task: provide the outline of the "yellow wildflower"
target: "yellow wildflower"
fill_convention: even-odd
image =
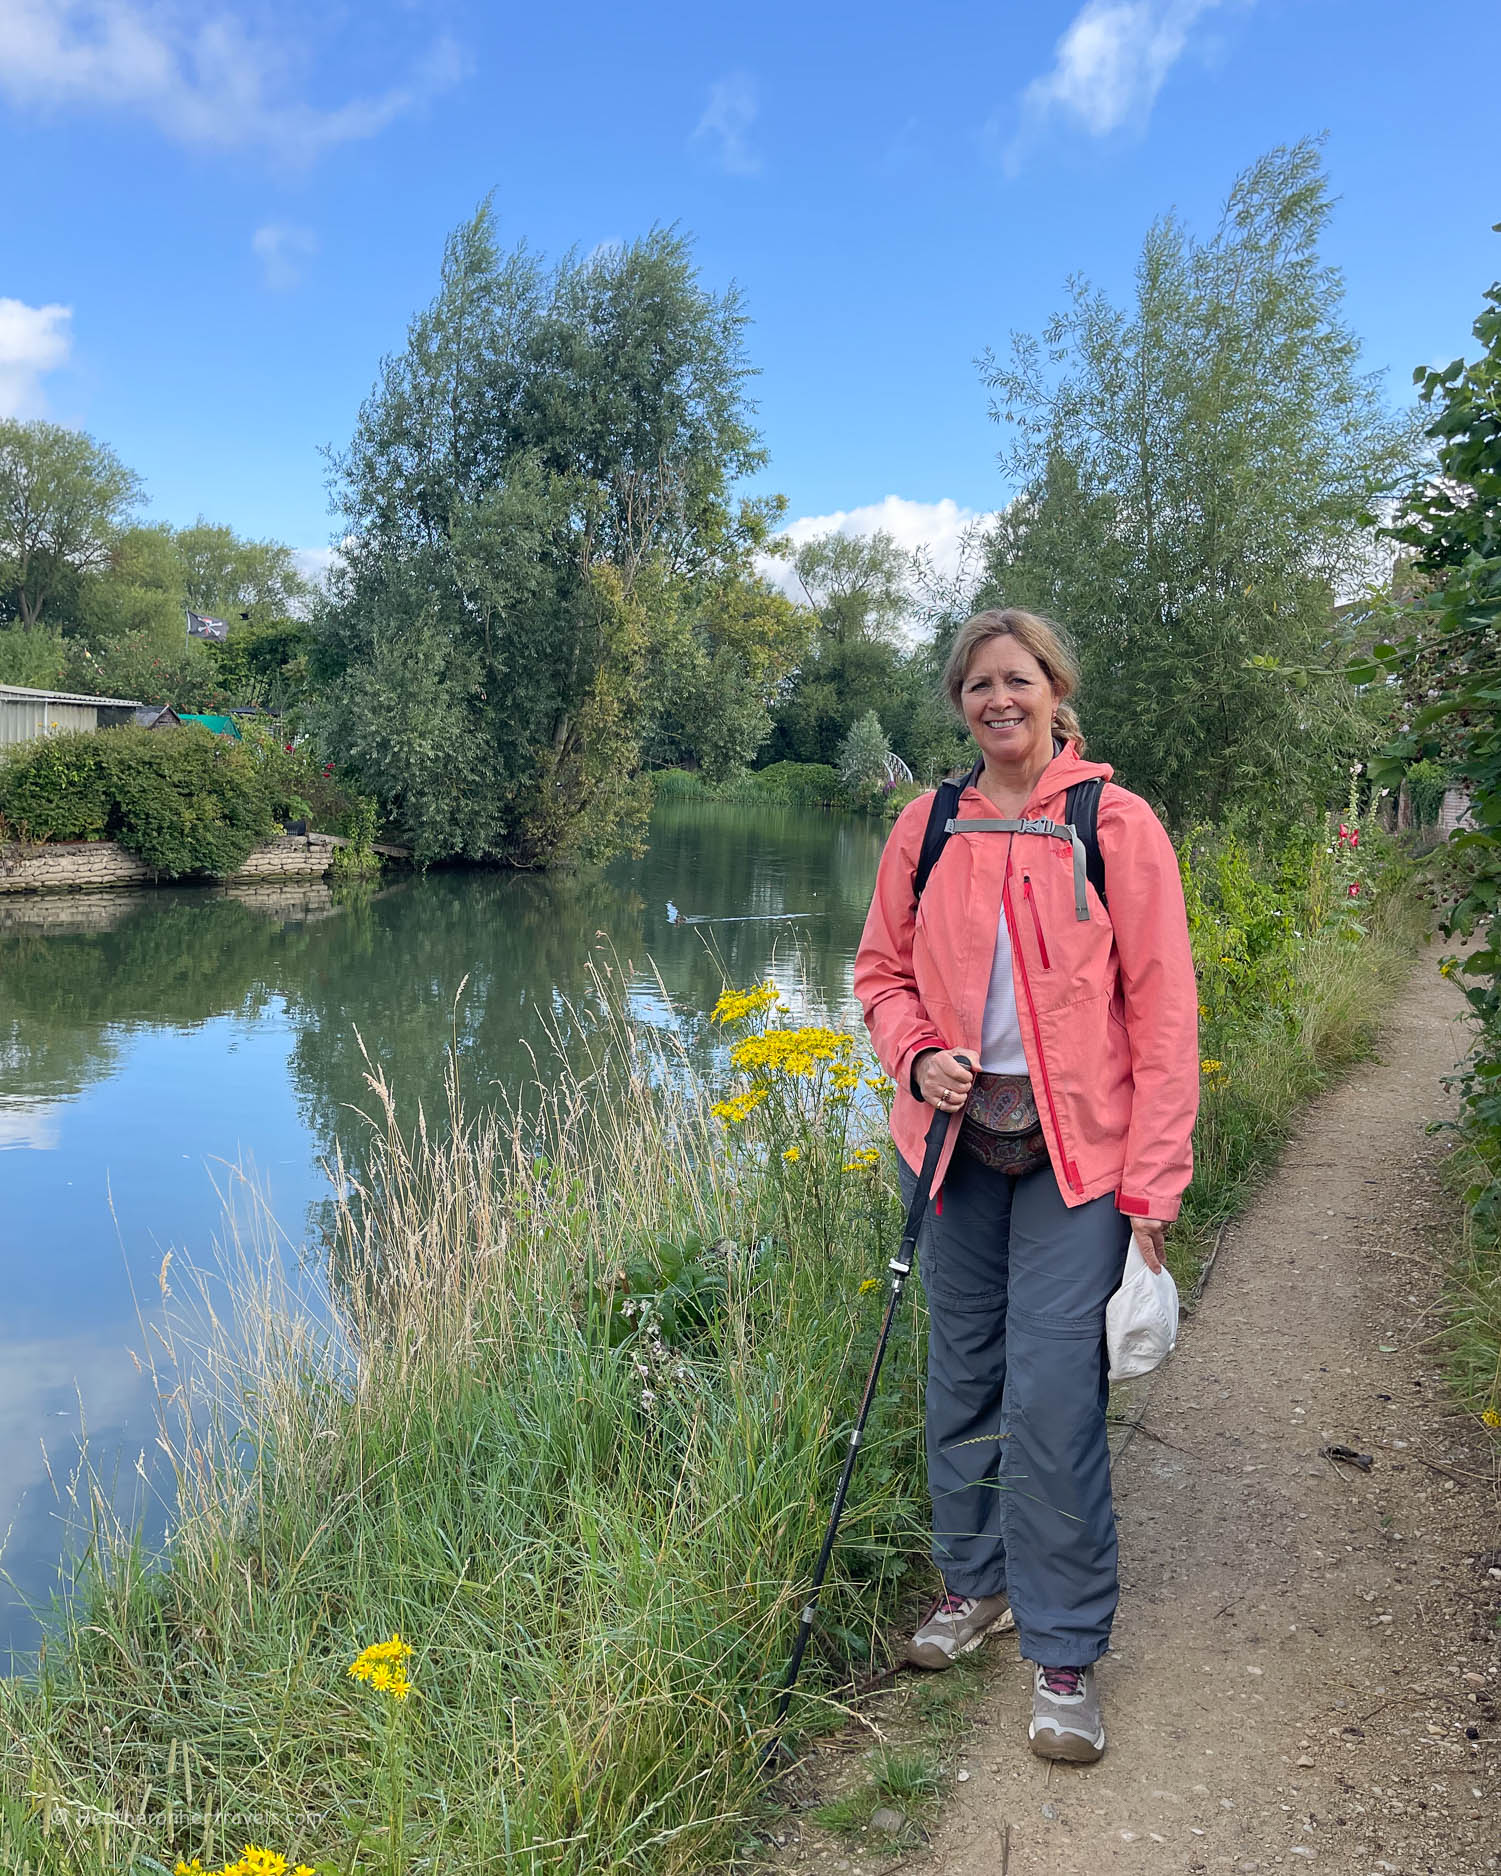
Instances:
[[[858,1291],[858,1295],[863,1296],[873,1293],[882,1287],[880,1279],[869,1278],[861,1282]]]
[[[280,1854],[252,1844],[247,1844],[235,1865],[227,1866],[222,1876],[285,1876],[288,1868],[286,1858]]]
[[[895,1084],[890,1078],[883,1074],[873,1076],[866,1076],[865,1085],[878,1095],[887,1096],[894,1092]]]
[[[348,1672],[351,1677],[364,1681],[375,1691],[389,1694],[395,1700],[404,1701],[411,1691],[405,1664],[414,1651],[394,1632],[390,1641],[369,1646],[351,1663]],[[282,1876],[282,1871],[271,1872],[269,1876]]]
[[[755,1088],[733,1095],[711,1107],[711,1115],[728,1125],[742,1124],[752,1111],[766,1099],[768,1091],[763,1088]]]
[[[1206,1074],[1220,1074],[1223,1069],[1223,1062],[1217,1059],[1205,1058],[1201,1060],[1201,1071]]]
[[[873,1169],[879,1165],[881,1156],[878,1148],[868,1147],[855,1150],[848,1161],[842,1166],[842,1171],[848,1173]]]
[[[801,1148],[795,1145],[785,1150],[781,1157],[786,1163],[795,1164],[801,1157]]]
[[[1488,1408],[1481,1416],[1482,1424],[1491,1429],[1501,1429],[1501,1412],[1494,1408]]]
[[[711,1020],[722,1026],[738,1022],[778,1002],[779,993],[774,983],[769,979],[743,993],[726,989],[717,1002],[711,1014]]]
[[[858,1067],[841,1062],[834,1065],[830,1073],[830,1085],[837,1092],[850,1092],[860,1085],[861,1077]]]
[[[195,1857],[189,1862],[179,1858],[175,1865],[175,1876],[208,1876],[199,1857]]]
[[[731,1063],[738,1069],[766,1073],[781,1072],[794,1077],[806,1077],[815,1073],[824,1062],[846,1064],[854,1049],[854,1037],[825,1027],[811,1026],[793,1030],[769,1029],[741,1040],[731,1050]]]

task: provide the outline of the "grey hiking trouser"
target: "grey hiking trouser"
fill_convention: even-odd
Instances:
[[[1019,1179],[989,1169],[959,1150],[949,1166],[937,1211],[931,1203],[919,1240],[920,1264],[930,1312],[926,1405],[928,1480],[933,1507],[933,1557],[949,1592],[966,1597],[1008,1594],[1024,1658],[1048,1667],[1087,1666],[1106,1652],[1118,1597],[1117,1556],[1106,1427],[1105,1308],[1121,1279],[1131,1226],[1108,1195],[1069,1209],[1048,1165]],[[916,1178],[903,1165],[903,1190],[909,1204]]]

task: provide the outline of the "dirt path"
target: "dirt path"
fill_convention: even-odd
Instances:
[[[1173,1361],[1127,1406],[1143,1420],[1116,1466],[1124,1593],[1113,1653],[1100,1671],[1111,1749],[1095,1769],[1044,1768],[1024,1746],[1029,1681],[1009,1639],[990,1644],[991,1680],[925,1868],[956,1876],[1093,1876],[1093,1872],[1259,1871],[1316,1864],[1333,1873],[1457,1876],[1501,1869],[1501,1511],[1490,1445],[1446,1402],[1433,1337],[1439,1261],[1453,1217],[1435,1176],[1441,1145],[1423,1130],[1447,1105],[1439,1081],[1462,1049],[1458,996],[1426,963],[1418,968],[1377,1059],[1319,1101],[1278,1175],[1223,1246],[1209,1286]],[[1375,1455],[1368,1475],[1318,1456],[1332,1442]]]

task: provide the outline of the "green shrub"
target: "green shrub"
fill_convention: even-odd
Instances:
[[[1430,758],[1411,764],[1405,775],[1414,822],[1418,828],[1432,827],[1437,823],[1445,794],[1449,785],[1449,773],[1444,765]]]
[[[652,771],[651,777],[654,799],[693,799],[702,798],[706,791],[701,777],[697,771],[673,768]]]
[[[36,840],[78,841],[105,838],[110,823],[111,801],[96,732],[81,732],[47,737],[22,746],[0,768],[0,816],[13,834]]]
[[[819,806],[846,805],[836,770],[828,764],[781,761],[755,773],[753,780],[759,793],[796,805]]]
[[[224,877],[237,871],[257,844],[275,832],[267,776],[252,751],[195,725],[167,732],[130,728],[59,735],[24,746],[0,769],[0,817],[13,833],[35,840],[113,839],[165,878]]]

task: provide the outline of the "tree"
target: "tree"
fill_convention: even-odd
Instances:
[[[1466,1127],[1479,1170],[1467,1200],[1492,1238],[1501,1228],[1501,332],[1501,282],[1496,282],[1473,329],[1482,349],[1473,364],[1458,359],[1442,370],[1419,368],[1413,377],[1433,419],[1425,432],[1437,451],[1436,469],[1409,487],[1391,536],[1408,550],[1417,591],[1391,619],[1392,637],[1349,665],[1346,675],[1361,685],[1383,675],[1400,680],[1419,706],[1373,769],[1376,779],[1394,783],[1413,759],[1440,750],[1469,789],[1471,824],[1451,833],[1454,891],[1442,915],[1450,936],[1480,935],[1480,943],[1444,967],[1467,979],[1466,995],[1479,1025],[1478,1043],[1463,1082]],[[1487,1406],[1496,1407],[1493,1378]]]
[[[23,422],[0,420],[0,573],[10,604],[24,626],[34,627],[41,621],[49,603],[85,574],[106,565],[115,537],[141,498],[141,483],[111,449],[83,433],[41,421]]]
[[[832,532],[806,540],[795,552],[793,566],[822,632],[836,643],[872,642],[896,644],[902,624],[910,609],[914,560],[887,532],[879,530],[868,536]]]
[[[898,752],[920,774],[947,766],[955,740],[937,692],[936,676],[927,646],[906,643],[903,629],[918,607],[918,562],[882,530],[866,537],[831,533],[805,541],[797,550],[793,564],[818,627],[773,713],[773,734],[764,753],[768,762],[786,760],[837,765],[842,742],[858,719],[874,710],[887,727]]]
[[[847,790],[856,794],[871,790],[883,780],[892,751],[879,718],[874,711],[868,711],[851,726],[840,747],[838,769],[841,782]]]
[[[654,633],[646,680],[655,713],[642,750],[649,767],[695,766],[713,782],[750,763],[772,732],[770,707],[790,671],[805,654],[813,627],[813,616],[759,579],[732,572],[719,580],[685,583],[685,591]]]
[[[982,360],[994,416],[1015,426],[1016,442],[1004,457],[1020,489],[993,532],[979,603],[1018,603],[1048,612],[1072,631],[1082,659],[1084,719],[1095,747],[1178,825],[1245,801],[1292,812],[1338,793],[1351,758],[1366,753],[1373,735],[1367,708],[1330,678],[1299,692],[1263,680],[1253,660],[1326,665],[1335,599],[1365,573],[1370,545],[1361,517],[1409,456],[1411,427],[1385,413],[1375,378],[1358,371],[1358,344],[1343,321],[1341,276],[1318,253],[1330,206],[1316,143],[1304,142],[1261,158],[1236,181],[1215,235],[1199,242],[1170,217],[1151,228],[1138,263],[1133,303],[1120,308],[1076,278],[1066,307],[1038,337],[1014,336],[1009,361]]]
[[[687,243],[671,230],[546,271],[525,249],[500,253],[488,204],[449,239],[437,297],[412,323],[404,352],[386,361],[347,451],[333,460],[334,490],[349,541],[342,568],[316,618],[314,665],[324,687],[315,710],[326,740],[425,857],[455,854],[531,867],[600,856],[638,839],[648,800],[637,771],[662,705],[650,680],[684,621],[716,586],[745,575],[781,504],[735,500],[734,483],[764,462],[745,398],[744,315],[734,291],[715,296],[698,284]]]
[[[243,622],[257,627],[296,618],[305,610],[312,589],[297,568],[292,550],[279,542],[240,537],[230,527],[208,523],[200,514],[193,526],[177,530],[173,540],[184,600],[194,611],[224,617],[233,625]]]

